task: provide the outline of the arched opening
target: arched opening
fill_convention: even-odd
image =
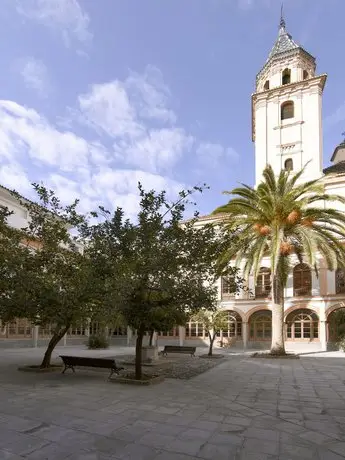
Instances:
[[[224,338],[241,338],[242,336],[242,318],[237,312],[230,310],[226,312],[228,316],[227,323],[228,324],[227,329],[223,329],[221,332],[217,332],[217,337],[221,336]]]
[[[305,80],[309,78],[309,74],[307,70],[303,70],[303,80]]]
[[[335,271],[336,282],[336,294],[341,294],[345,293],[345,269],[341,268],[340,268]]]
[[[306,340],[310,341],[319,338],[319,319],[316,313],[311,310],[307,309],[299,309],[289,314],[286,320],[287,326],[287,340]]]
[[[267,80],[264,85],[264,90],[269,90],[270,88],[270,84],[269,80]]]
[[[293,290],[294,296],[311,296],[312,286],[312,276],[310,267],[306,264],[299,264],[294,267],[293,272]]]
[[[291,70],[287,68],[282,72],[282,85],[285,85],[290,83],[291,81]]]
[[[333,342],[338,342],[341,338],[345,336],[345,306],[335,310],[329,314],[327,319],[328,325],[328,341]]]
[[[271,311],[260,311],[253,313],[249,320],[250,332],[250,340],[255,341],[270,341],[272,337],[272,315]]]
[[[294,103],[291,101],[286,101],[288,102],[284,102],[281,106],[281,120],[290,119],[290,118],[294,118]]]
[[[222,277],[221,280],[221,297],[222,299],[226,299],[234,297],[236,293],[236,283],[235,276],[229,275],[230,276]]]
[[[293,161],[290,157],[289,159],[285,160],[284,165],[284,169],[287,171],[292,171],[293,169]]]
[[[263,267],[261,267],[256,281],[255,292],[255,297],[258,298],[266,298],[270,295],[271,289],[271,271],[269,268]]]

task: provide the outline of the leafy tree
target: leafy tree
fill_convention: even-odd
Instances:
[[[284,309],[284,290],[293,260],[297,257],[300,263],[305,262],[317,272],[319,264],[318,256],[321,255],[330,271],[345,265],[345,250],[341,241],[345,236],[345,213],[331,207],[332,203],[345,203],[345,199],[339,196],[326,194],[322,182],[318,180],[299,183],[304,170],[294,174],[289,171],[282,171],[277,178],[271,166],[267,166],[263,173],[263,180],[256,189],[246,185],[226,193],[235,196],[227,204],[216,209],[214,213],[227,213],[227,218],[224,222],[227,229],[237,234],[237,238],[223,253],[219,261],[219,273],[233,260],[237,266],[244,261],[244,274],[247,278],[251,272],[256,280],[263,258],[270,258],[272,285],[272,336],[271,353],[285,354],[283,329]]]
[[[208,356],[213,356],[213,348],[214,342],[218,333],[222,330],[228,328],[228,312],[220,310],[212,311],[214,310],[209,311],[203,310],[197,313],[193,318],[193,320],[203,325],[206,332],[208,336],[210,342],[209,347]]]
[[[15,191],[13,194],[27,211],[29,217],[27,226],[14,234],[19,236],[15,238],[10,238],[12,242],[10,253],[18,257],[18,250],[20,254],[18,268],[13,269],[13,264],[8,266],[8,270],[13,272],[12,278],[14,282],[11,289],[7,289],[5,299],[2,303],[1,316],[6,322],[18,317],[24,317],[30,320],[33,324],[43,326],[52,325],[52,335],[41,364],[42,368],[49,367],[53,350],[72,325],[86,321],[97,308],[94,291],[96,291],[90,260],[83,254],[76,237],[71,234],[72,230],[85,223],[84,216],[78,214],[77,209],[78,200],[68,206],[63,206],[53,192],[38,184],[32,184],[39,197],[39,203],[23,200]],[[21,244],[17,245],[19,237]]]
[[[102,209],[100,214],[104,217],[104,221],[87,230],[92,242],[88,250],[96,270],[103,275],[103,303],[109,312],[120,312],[129,326],[137,332],[135,374],[137,379],[142,379],[141,354],[144,334],[153,330],[163,330],[168,325],[185,324],[185,320],[203,308],[210,310],[214,309],[216,292],[214,285],[216,273],[217,258],[229,243],[229,236],[222,238],[211,224],[201,228],[196,228],[194,219],[183,223],[183,215],[190,196],[193,192],[204,190],[196,187],[192,190],[182,192],[175,203],[169,203],[165,192],[157,193],[155,191],[145,192],[139,183],[140,205],[136,224],[124,219],[122,209],[117,209],[113,215]]]

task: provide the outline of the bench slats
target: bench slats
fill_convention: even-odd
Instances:
[[[109,377],[110,378],[114,372],[118,374],[120,370],[123,370],[123,368],[118,368],[114,359],[102,358],[87,357],[60,355],[60,357],[64,363],[65,367],[62,373],[65,373],[66,370],[70,368],[74,373],[75,371],[74,366],[79,366],[100,368],[109,369],[111,370]]]
[[[193,357],[195,356],[196,348],[197,347],[185,346],[177,346],[167,345],[164,347],[163,354],[163,355],[167,356],[167,353],[178,353],[189,354]]]

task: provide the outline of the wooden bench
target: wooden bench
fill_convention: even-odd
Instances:
[[[163,356],[167,356],[168,353],[178,353],[189,354],[193,357],[195,357],[196,347],[186,346],[170,346],[166,345],[164,348],[164,350],[162,352]]]
[[[72,356],[60,355],[65,367],[62,373],[64,373],[68,369],[72,369],[73,373],[75,371],[74,367],[77,366],[92,367],[99,368],[110,369],[110,373],[109,380],[114,373],[119,374],[119,371],[125,369],[121,367],[117,367],[114,359],[103,358],[83,357]]]

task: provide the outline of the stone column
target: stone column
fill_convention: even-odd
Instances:
[[[248,322],[243,322],[242,325],[242,335],[243,345],[243,349],[246,350],[248,345]]]
[[[34,326],[32,329],[32,343],[34,348],[37,348],[38,346],[39,330],[39,326]]]
[[[320,296],[320,280],[316,275],[314,271],[312,271],[312,296]]]
[[[128,325],[127,327],[127,346],[131,346],[132,334],[132,330]]]
[[[91,319],[87,320],[85,331],[85,337],[87,337],[87,339],[90,335],[90,326],[91,320],[89,320]]]
[[[185,333],[185,328],[183,326],[179,326],[179,346],[183,346],[184,345]]]
[[[321,350],[323,351],[327,351],[327,322],[325,321],[320,321],[320,326],[319,337],[321,345]]]

